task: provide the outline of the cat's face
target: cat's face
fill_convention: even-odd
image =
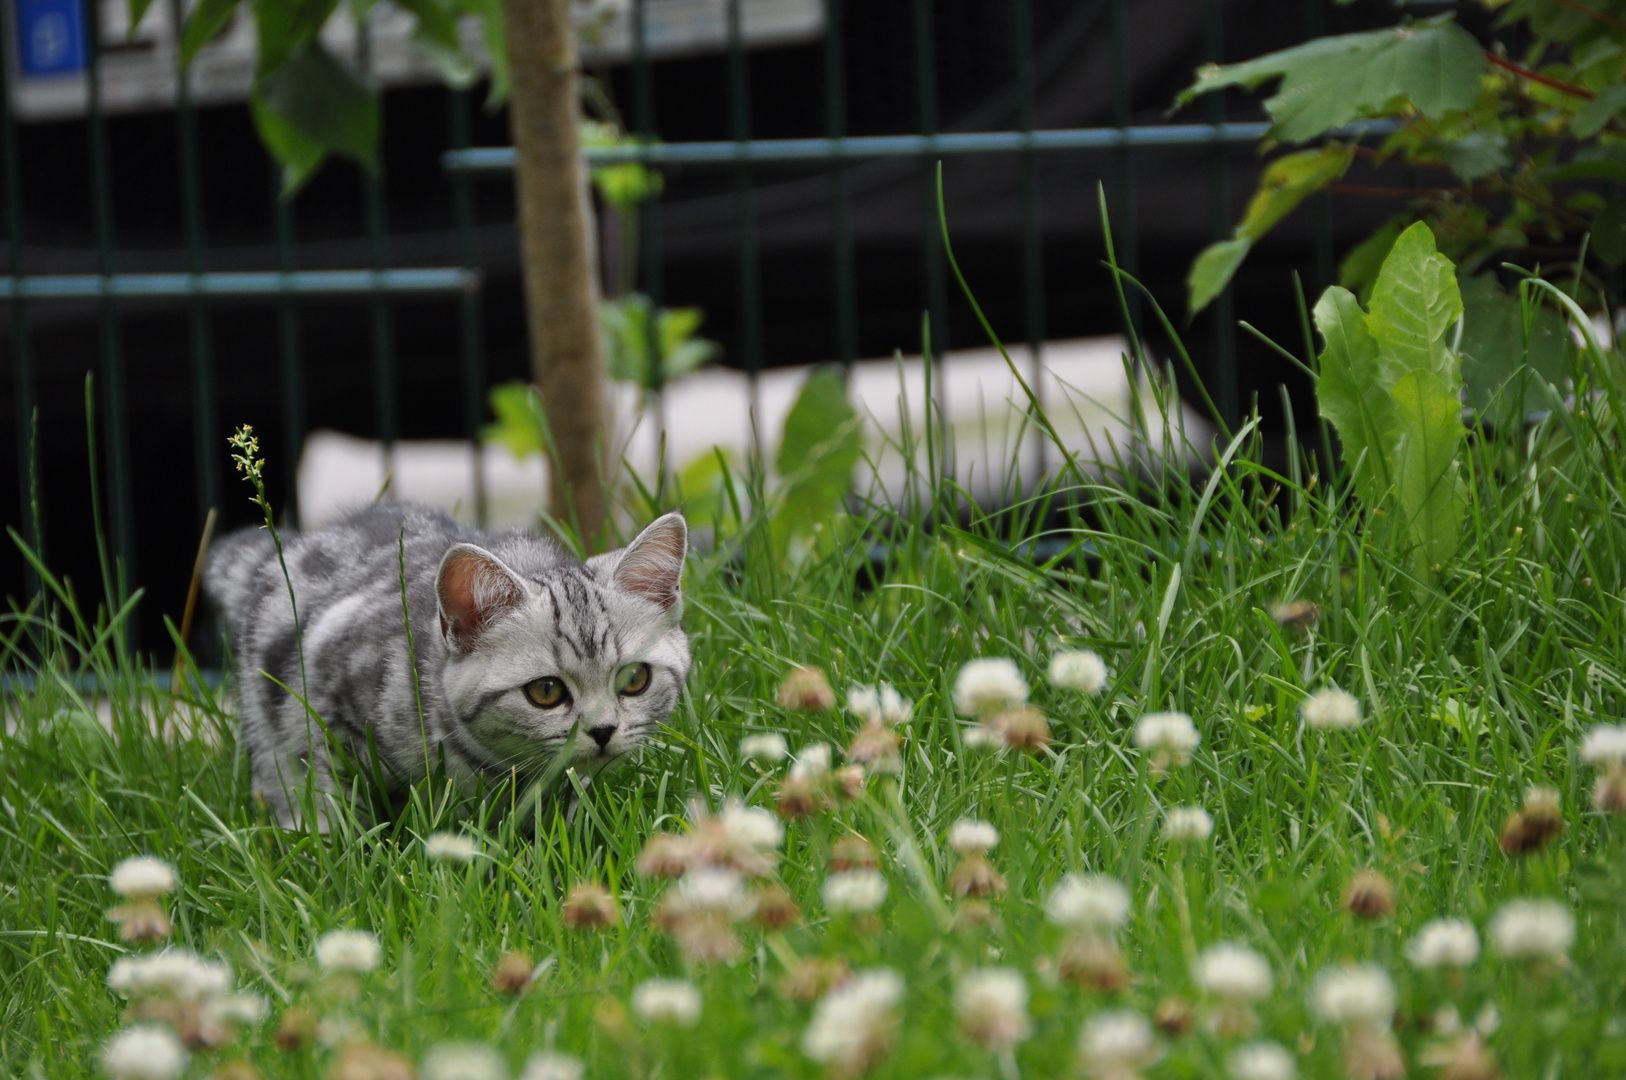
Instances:
[[[591,559],[587,564],[555,568],[532,577],[516,573],[496,554],[468,544],[456,545],[445,555],[436,581],[446,653],[441,682],[449,702],[467,732],[485,752],[490,770],[530,772],[558,754],[576,728],[575,758],[596,768],[634,748],[669,715],[677,702],[690,662],[687,638],[681,628],[680,580],[687,530],[681,517],[673,513],[654,522],[624,549]]]

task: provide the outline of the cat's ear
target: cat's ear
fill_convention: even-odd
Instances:
[[[611,576],[611,585],[620,591],[637,595],[654,603],[663,609],[670,609],[679,600],[681,578],[687,547],[687,526],[681,514],[673,512],[659,518],[649,525],[620,553]]]
[[[473,544],[458,543],[447,551],[437,572],[436,587],[440,624],[443,636],[461,651],[471,650],[486,627],[497,618],[522,602],[526,594],[523,584],[505,564],[493,554]]]

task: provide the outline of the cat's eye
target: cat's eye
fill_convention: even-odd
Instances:
[[[562,680],[555,677],[543,677],[526,684],[523,689],[526,697],[535,706],[546,709],[554,708],[569,702],[569,693]]]
[[[651,672],[648,663],[639,662],[623,666],[617,673],[616,684],[618,694],[625,696],[635,696],[642,693],[649,685]]]

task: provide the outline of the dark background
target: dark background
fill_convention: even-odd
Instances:
[[[200,527],[192,417],[191,328],[186,305],[124,302],[116,322],[126,373],[137,582],[146,588],[138,635],[143,648],[169,654],[162,615],[179,615]],[[1259,158],[1251,146],[1136,151],[1133,158],[1134,236],[1119,236],[1212,387],[1220,338],[1213,314],[1185,322],[1183,278],[1194,254],[1234,224],[1256,182]],[[83,383],[103,352],[98,303],[31,303],[27,323],[36,376],[38,488],[46,561],[87,595],[100,594],[91,516]],[[1228,0],[1211,24],[1205,0],[1132,0],[1128,5],[1133,123],[1157,124],[1219,35],[1223,60],[1245,59],[1313,36],[1395,23],[1400,13],[1381,0],[1349,5]],[[756,169],[764,364],[775,367],[836,357],[829,177],[817,168],[765,166]],[[923,165],[893,160],[850,166],[860,358],[918,349],[925,288]],[[1096,185],[1104,183],[1116,214],[1124,196],[1112,152],[1064,152],[1039,158],[1046,337],[1118,333],[1123,325],[1103,260]],[[706,310],[705,334],[723,343],[723,364],[741,364],[733,173],[726,170],[673,168],[659,209],[662,301]],[[450,144],[451,93],[425,86],[386,93],[382,170],[391,266],[449,266],[457,263],[451,184],[439,157]],[[294,449],[283,445],[278,309],[266,304],[216,304],[210,317],[220,429],[214,433],[224,487],[223,528],[256,520],[245,486],[230,473],[224,438],[240,422],[254,423],[267,453],[272,502],[287,505]],[[945,163],[946,207],[959,261],[997,331],[1011,341],[1025,338],[1019,160],[1007,155]],[[117,271],[186,269],[176,114],[164,112],[109,117]],[[274,269],[274,175],[242,105],[198,110],[208,269]],[[26,272],[94,272],[95,258],[87,124],[76,121],[18,125]],[[1295,269],[1313,303],[1336,257],[1401,206],[1391,200],[1329,195],[1333,250],[1316,253],[1314,206],[1302,207],[1253,252],[1234,285],[1235,316],[1302,352]],[[1016,126],[1014,26],[1006,0],[939,0],[932,4],[941,130],[1005,130]],[[1106,0],[1034,0],[1039,128],[1112,126],[1112,45]],[[848,135],[900,134],[921,128],[911,0],[849,2],[843,29]],[[365,299],[301,305],[305,425],[376,434],[372,319]],[[392,304],[400,438],[462,437],[464,429],[458,303],[449,299]],[[505,178],[477,182],[477,261],[486,274],[480,307],[488,385],[525,376],[526,361],[512,193]],[[826,135],[824,44],[756,50],[748,58],[752,135],[762,138]],[[293,203],[300,269],[367,267],[363,183],[357,167],[331,162]],[[666,142],[731,138],[727,56],[661,61],[653,66],[654,130]],[[1272,433],[1285,431],[1278,386],[1286,383],[1302,420],[1310,420],[1309,388],[1291,367],[1240,331],[1234,343],[1242,409],[1256,398]],[[1,304],[0,504],[8,524],[21,526],[26,502],[19,482],[11,309]],[[946,331],[950,348],[982,343],[969,306],[950,283]],[[507,145],[506,113],[485,113],[473,96],[473,145]],[[595,72],[632,125],[635,119],[630,65]],[[0,554],[0,591],[17,598],[25,592],[24,562],[9,542]],[[1235,94],[1223,102],[1227,120],[1262,119],[1256,98]],[[1406,183],[1357,163],[1350,183]],[[1211,107],[1202,101],[1169,119],[1207,123]],[[1155,332],[1153,350],[1171,354]]]

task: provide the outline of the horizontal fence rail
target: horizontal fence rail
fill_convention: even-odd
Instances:
[[[985,132],[945,134],[716,141],[583,148],[591,164],[643,163],[654,164],[810,163],[900,157],[954,156],[1047,151],[1103,150],[1133,148],[1200,146],[1255,143],[1269,133],[1270,123],[1254,122]],[[454,172],[497,173],[513,171],[516,156],[512,147],[489,147],[450,151],[441,157],[446,168]],[[1375,121],[1343,129],[1339,134],[1349,137],[1387,134],[1395,128],[1391,121]]]
[[[200,297],[231,299],[298,297],[312,298],[380,294],[407,296],[477,292],[483,279],[480,271],[460,268],[424,268],[375,271],[354,270],[271,272],[144,273],[96,275],[32,275],[0,278],[0,298],[15,300],[60,300],[110,297],[168,299]]]

